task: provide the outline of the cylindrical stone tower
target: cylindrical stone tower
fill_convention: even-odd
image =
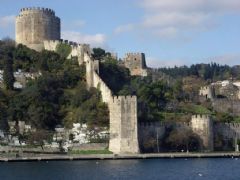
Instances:
[[[19,16],[16,17],[16,43],[19,44],[23,44],[29,47],[38,51],[41,51],[44,47],[43,41],[46,40],[60,40],[60,18],[58,18],[53,10],[46,8],[41,8],[37,7],[39,8],[25,8],[21,9]]]

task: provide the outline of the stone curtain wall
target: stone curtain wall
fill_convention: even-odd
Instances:
[[[204,117],[199,115],[198,116],[194,116],[191,123],[174,123],[176,122],[170,123],[141,123],[138,125],[139,129],[139,143],[141,148],[143,144],[143,143],[153,138],[157,140],[161,141],[167,131],[168,127],[174,127],[172,128],[181,130],[188,129],[192,129],[194,133],[198,134],[204,146],[205,143],[205,148],[202,149],[210,151],[214,150],[213,142],[213,138],[223,138],[223,140],[231,140],[232,142],[236,139],[240,139],[240,123],[216,123],[218,122],[212,123],[210,119],[209,121],[209,116]],[[161,148],[161,143],[159,143],[160,145],[160,150]]]
[[[99,73],[99,62],[93,60],[86,52],[84,55],[84,61],[86,64],[86,76],[88,88],[93,87],[97,88],[101,91],[102,97],[103,102],[107,103],[109,108],[110,120],[110,133],[109,150],[116,154],[127,153],[139,153],[138,134],[137,108],[137,96],[113,96],[110,88],[106,84],[100,77],[98,73]]]
[[[103,102],[107,103],[111,101],[113,97],[112,98],[112,93],[110,89],[105,83],[94,70],[93,76],[94,86],[94,87],[98,88],[101,91],[102,97]]]
[[[212,102],[213,107],[215,111],[220,112],[225,112],[232,113],[238,115],[240,115],[240,101],[238,100],[221,99],[214,99]]]
[[[217,123],[215,124],[214,125],[214,134],[219,135],[220,135],[225,138],[232,139],[238,138],[239,140],[240,136],[240,123]]]
[[[61,43],[68,44],[70,47],[71,45],[71,51],[68,57],[67,58],[69,59],[73,57],[77,57],[78,61],[80,65],[83,64],[84,60],[84,52],[88,53],[86,54],[91,54],[91,52],[90,45],[86,44],[79,44],[72,42],[70,42],[66,40],[47,40],[43,42],[44,44],[44,49],[47,50],[52,51],[56,51],[57,45]]]
[[[23,44],[27,46],[32,49],[34,49],[38,51],[40,51],[45,48],[44,47],[43,42],[45,40],[60,40],[60,29],[61,27],[60,18],[56,17],[54,11],[50,9],[46,8],[23,8],[20,12],[19,16],[16,17],[16,43],[19,44]]]

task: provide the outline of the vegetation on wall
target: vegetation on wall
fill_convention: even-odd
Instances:
[[[66,59],[69,55],[71,52],[72,48],[69,44],[63,43],[59,43],[56,48],[56,54],[57,52],[60,56],[62,58]]]
[[[22,45],[15,47],[10,43],[0,41],[0,69],[4,69],[6,73],[4,83],[7,90],[1,89],[0,98],[0,126],[7,130],[7,120],[21,121],[25,121],[40,129],[53,129],[58,125],[62,125],[70,128],[74,122],[88,123],[89,128],[93,128],[99,126],[108,126],[109,119],[107,105],[101,102],[101,96],[99,90],[92,88],[87,90],[85,82],[85,66],[79,66],[76,59],[66,59],[69,51],[69,47],[58,47],[63,51],[56,53],[48,51],[37,52]],[[111,58],[110,54],[99,48],[94,48],[92,56],[100,60],[100,76],[113,91],[114,95],[137,95],[138,99],[138,113],[139,121],[189,121],[191,114],[211,114],[217,119],[226,122],[239,121],[239,117],[229,113],[219,113],[214,111],[210,102],[200,102],[198,98],[198,89],[209,81],[230,77],[237,78],[237,67],[221,66],[214,63],[207,65],[194,65],[190,67],[185,67],[163,68],[159,70],[175,78],[174,83],[168,83],[166,79],[156,80],[150,76],[146,77],[130,76],[129,70],[124,67],[119,65],[116,59]],[[19,69],[28,72],[41,72],[42,75],[36,79],[28,82],[27,87],[21,91],[17,91],[12,88],[13,79],[12,72]]]
[[[169,79],[154,80],[159,78],[150,76],[146,77],[131,76],[128,69],[118,64],[117,60],[113,59],[106,54],[98,49],[97,52],[101,52],[102,60],[104,61],[100,61],[100,76],[113,91],[114,95],[137,95],[138,99],[138,115],[139,121],[189,121],[192,114],[210,114],[221,121],[227,116],[219,112],[215,112],[210,102],[201,102],[198,95],[200,87],[205,85],[214,80],[224,80],[227,78],[238,78],[237,69],[236,67],[222,66],[215,63],[207,64],[199,64],[188,67],[187,66],[170,68],[162,68],[158,71],[162,71],[168,75],[166,77],[170,76],[174,77],[174,83],[169,83]],[[229,114],[227,122],[238,121],[238,116]]]
[[[85,69],[84,65],[79,66],[76,59],[67,59],[54,52],[47,51],[37,52],[30,49],[20,44],[18,47],[5,47],[11,51],[7,55],[6,51],[0,51],[0,65],[5,66],[4,59],[3,57],[7,57],[9,63],[12,62],[13,72],[20,68],[24,71],[31,72],[41,72],[42,75],[34,80],[29,81],[26,88],[22,90],[15,90],[10,88],[6,91],[1,88],[0,95],[0,126],[6,130],[7,130],[6,120],[11,121],[24,121],[30,124],[34,127],[38,129],[52,130],[58,125],[69,127],[71,127],[73,123],[87,123],[89,128],[94,128],[97,126],[108,126],[109,119],[107,105],[101,102],[101,95],[99,91],[93,88],[89,90],[87,90],[85,82]],[[3,42],[0,42],[0,50],[7,45]],[[13,75],[12,71],[10,74]]]

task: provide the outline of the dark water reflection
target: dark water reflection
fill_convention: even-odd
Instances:
[[[166,180],[170,179],[187,180],[201,179],[218,180],[240,180],[240,159],[167,159],[156,159],[154,160],[124,160],[92,161],[68,161],[46,162],[13,163],[0,163],[0,180],[48,180],[71,180],[79,179],[84,180],[101,179],[105,180],[114,179],[129,179],[148,180],[159,179]]]

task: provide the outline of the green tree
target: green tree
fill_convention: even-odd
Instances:
[[[2,130],[7,131],[9,127],[8,128],[7,115],[7,111],[5,107],[3,107],[0,103],[0,130]]]
[[[92,55],[94,59],[98,60],[102,60],[106,55],[106,53],[104,49],[100,48],[93,48],[93,54]]]
[[[13,58],[11,53],[8,54],[8,55],[4,57],[4,67],[3,78],[4,86],[6,90],[13,90],[14,88],[14,81],[15,81],[13,69],[13,61],[12,57]]]
[[[60,55],[61,58],[66,59],[69,55],[71,53],[72,49],[70,45],[65,43],[59,43],[56,48],[56,52]]]

